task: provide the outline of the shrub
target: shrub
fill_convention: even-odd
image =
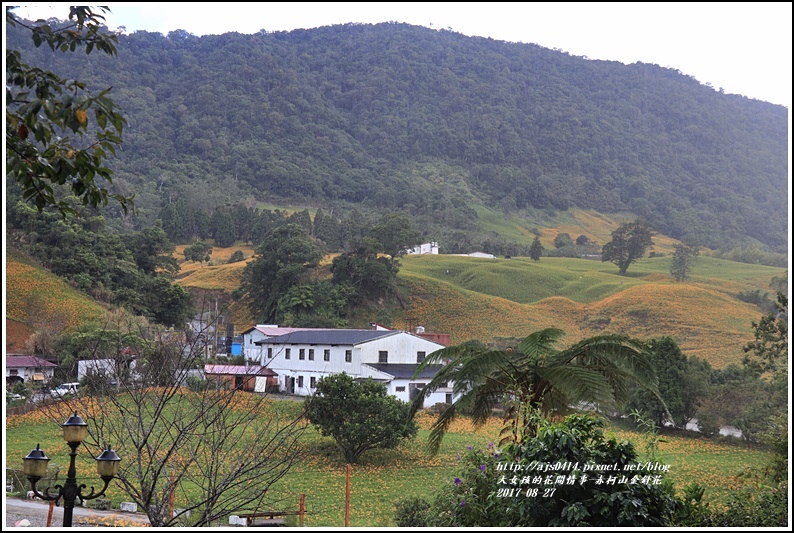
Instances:
[[[229,264],[242,261],[245,259],[244,253],[240,250],[235,250],[237,251],[233,252],[228,261]]]
[[[559,526],[568,527],[609,526],[613,527],[666,526],[671,524],[678,504],[671,484],[659,470],[638,471],[630,468],[640,464],[633,445],[628,441],[620,443],[603,435],[603,421],[590,415],[572,415],[559,422],[550,422],[536,415],[537,430],[534,436],[530,435],[520,444],[509,444],[502,453],[494,449],[476,451],[471,449],[462,457],[460,474],[436,498],[429,513],[435,526],[488,527],[538,527]],[[586,469],[585,465],[611,466],[609,470]]]
[[[395,507],[395,522],[398,527],[427,527],[429,523],[429,519],[428,512],[431,504],[422,498],[416,497],[412,497],[398,501]]]

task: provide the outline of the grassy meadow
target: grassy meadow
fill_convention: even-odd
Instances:
[[[698,258],[690,282],[676,283],[669,274],[671,256],[642,259],[630,267],[626,276],[619,276],[615,264],[591,260],[543,257],[538,263],[527,258],[489,259],[439,255],[410,255],[402,258],[398,281],[406,296],[406,307],[395,318],[395,327],[425,326],[427,331],[450,333],[453,344],[475,339],[488,340],[499,337],[522,337],[535,330],[553,326],[560,327],[568,334],[565,340],[571,344],[582,338],[603,333],[621,333],[645,340],[668,335],[679,344],[686,355],[697,355],[719,368],[741,360],[743,346],[752,339],[752,322],[760,319],[762,312],[757,306],[743,302],[735,296],[741,291],[768,291],[772,277],[784,275],[785,269],[727,261],[706,256]]]
[[[375,450],[365,453],[360,464],[351,466],[351,527],[386,527],[394,525],[394,506],[398,501],[413,496],[431,498],[440,487],[452,482],[458,471],[457,458],[469,446],[484,449],[497,438],[501,423],[494,418],[476,431],[466,418],[454,422],[443,442],[438,456],[429,456],[424,447],[434,415],[419,413],[420,433],[416,440],[404,443],[394,450]],[[306,514],[305,525],[316,527],[340,527],[344,525],[346,465],[329,437],[323,437],[312,428],[303,435],[304,456],[270,492],[280,502],[273,506],[285,510],[297,510],[301,493],[305,495]],[[744,474],[762,469],[769,457],[766,452],[723,442],[664,436],[658,443],[655,460],[670,465],[670,476],[679,491],[687,484],[696,481],[706,487],[706,501],[718,506],[731,490],[751,481]],[[62,474],[68,464],[68,449],[61,437],[60,420],[49,419],[41,410],[7,418],[6,425],[6,459],[8,467],[21,467],[22,459],[38,442],[51,459],[51,467],[59,464]],[[644,435],[610,425],[605,432],[619,439],[633,442],[640,455],[644,454],[646,439]],[[78,458],[78,475],[95,476],[95,467],[90,457],[96,450],[82,450]],[[129,499],[113,484],[108,494],[115,508]],[[123,460],[125,454],[124,443],[112,444]],[[292,410],[297,414],[298,402],[286,401]],[[270,404],[285,408],[284,401],[276,400]],[[84,415],[88,424],[93,424],[90,416]],[[178,496],[174,506],[182,506]]]
[[[571,344],[585,337],[603,333],[622,333],[644,340],[665,336],[673,338],[687,355],[698,355],[717,369],[742,359],[744,345],[752,339],[752,322],[761,319],[762,309],[737,299],[737,293],[753,291],[770,292],[770,280],[785,273],[786,269],[734,262],[703,255],[697,259],[689,282],[675,282],[669,273],[675,240],[658,234],[652,249],[658,256],[644,258],[629,267],[627,275],[619,277],[615,264],[596,260],[544,257],[538,263],[523,257],[487,259],[444,255],[409,255],[401,257],[398,281],[402,305],[390,307],[393,327],[409,330],[420,325],[430,332],[449,333],[453,344],[475,339],[487,341],[502,337],[522,337],[535,330],[552,326],[560,327],[568,333],[564,341]],[[551,215],[541,211],[528,218],[509,216],[477,205],[478,220],[483,230],[494,231],[509,240],[529,245],[538,232],[545,248],[552,249],[555,236],[565,231],[574,239],[581,234],[598,243],[607,242],[620,223],[632,217],[577,210]],[[175,250],[181,269],[178,281],[186,287],[228,293],[238,288],[244,267],[253,257],[253,247],[239,244],[228,248],[213,248],[210,265],[183,261],[184,244]],[[234,308],[235,323],[251,325],[250,311]],[[245,253],[246,261],[228,264],[229,256],[238,249]],[[363,327],[375,318],[367,315],[352,327]]]

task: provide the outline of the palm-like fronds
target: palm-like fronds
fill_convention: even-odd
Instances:
[[[656,387],[656,375],[642,343],[619,335],[605,335],[588,338],[562,351],[556,351],[554,346],[565,333],[556,328],[547,328],[530,334],[520,342],[516,351],[489,350],[479,347],[467,345],[446,348],[433,353],[423,361],[417,373],[428,364],[446,363],[431,381],[413,401],[412,414],[421,407],[425,398],[444,383],[452,384],[454,403],[442,413],[432,426],[428,445],[432,452],[437,452],[444,435],[461,410],[470,411],[475,426],[482,425],[499,405],[505,406],[505,426],[502,433],[513,439],[519,439],[530,422],[526,415],[527,408],[540,409],[545,414],[582,402],[591,402],[601,406],[614,406],[616,401],[625,397],[629,382],[634,382],[652,391],[659,397]]]

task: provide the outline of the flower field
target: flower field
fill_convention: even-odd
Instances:
[[[393,527],[395,503],[412,495],[430,499],[443,484],[452,483],[457,473],[459,459],[469,446],[484,450],[496,441],[501,426],[499,420],[493,419],[475,431],[468,418],[460,418],[453,422],[438,454],[431,457],[424,448],[434,414],[423,412],[418,415],[420,431],[416,440],[402,444],[393,450],[375,450],[365,453],[360,464],[351,468],[351,508],[350,525],[354,527]],[[305,455],[270,492],[278,501],[273,507],[285,510],[297,510],[301,493],[305,495],[306,511],[305,526],[342,527],[345,519],[346,465],[331,440],[310,429],[304,436]],[[687,484],[695,481],[706,487],[706,500],[716,506],[732,490],[750,482],[743,473],[760,470],[768,459],[767,452],[717,442],[666,436],[660,440],[654,460],[670,465],[669,474],[679,492]],[[68,463],[68,449],[63,442],[57,413],[51,419],[42,412],[32,412],[24,415],[10,416],[6,422],[6,460],[9,467],[21,467],[22,458],[39,442],[51,459],[51,466],[58,465],[63,469]],[[605,432],[621,440],[631,440],[642,457],[644,440],[642,435],[609,425]],[[82,453],[78,458],[78,472],[93,472],[94,468],[90,454]],[[119,502],[130,500],[112,484],[108,495],[117,509]],[[81,415],[91,424],[91,405],[80,403]],[[73,407],[67,402],[62,403],[64,420]],[[123,442],[113,446],[123,458],[125,453]],[[290,412],[296,412],[300,404],[289,402]],[[248,403],[242,395],[238,407],[245,409]],[[267,405],[279,408],[284,402],[275,400]]]
[[[67,283],[60,278],[13,255],[6,255],[6,317],[28,325],[35,318],[52,321],[60,320],[67,331],[84,322],[100,316],[104,312],[104,308],[88,297],[70,287]]]

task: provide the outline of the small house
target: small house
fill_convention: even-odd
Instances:
[[[6,382],[7,386],[12,386],[18,383],[29,382],[40,385],[44,385],[52,380],[54,372],[58,365],[34,355],[6,355]]]
[[[204,367],[205,379],[226,382],[228,389],[237,389],[249,392],[265,392],[276,391],[278,388],[277,378],[278,374],[272,370],[258,365],[228,365],[206,364]]]

